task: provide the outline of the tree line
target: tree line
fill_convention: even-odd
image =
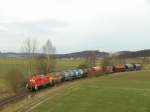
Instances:
[[[38,74],[43,74],[49,73],[55,71],[55,58],[56,48],[52,43],[50,40],[47,40],[44,45],[40,48],[37,40],[35,39],[27,38],[23,43],[22,48],[21,46],[22,51],[25,55],[25,57],[27,65],[27,72],[26,76],[23,73],[20,69],[12,66],[12,69],[8,70],[8,71],[5,75],[5,79],[9,87],[12,91],[16,93],[19,92],[19,88],[21,88],[21,86],[24,86],[26,79],[26,78],[27,77]],[[37,55],[37,52],[40,52],[40,55]]]

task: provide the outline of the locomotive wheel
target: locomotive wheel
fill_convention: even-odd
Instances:
[[[36,85],[35,84],[34,90],[37,91],[38,90],[38,86]]]
[[[53,86],[54,85],[54,81],[53,80],[49,82],[49,86]]]
[[[52,86],[56,85],[55,84],[54,80],[52,80]]]
[[[26,88],[29,89],[28,83],[27,85],[26,83]]]
[[[35,91],[34,86],[33,88],[32,86],[31,91]]]

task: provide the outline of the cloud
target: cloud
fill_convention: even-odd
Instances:
[[[0,48],[4,49],[8,51],[12,50],[16,50],[20,45],[23,40],[28,37],[35,38],[39,40],[41,45],[44,44],[46,39],[51,39],[54,44],[57,48],[59,52],[66,52],[93,49],[98,49],[110,51],[115,51],[125,49],[137,49],[150,48],[150,43],[149,45],[150,37],[150,9],[148,1],[144,0],[82,0],[54,0],[56,1],[48,0],[12,0],[0,0]],[[55,18],[57,19],[50,19]]]
[[[0,32],[6,32],[8,29],[6,27],[2,26],[0,26]]]
[[[47,20],[43,20],[29,21],[22,21],[8,22],[0,23],[0,31],[6,32],[7,33],[22,34],[46,34],[50,35],[56,33],[57,31],[57,29],[68,26],[69,24],[69,23],[65,21],[61,21],[56,19],[45,19]]]
[[[16,20],[14,21],[13,19],[9,18],[9,19],[7,17],[3,22],[1,18],[0,25],[0,47],[2,51],[20,51],[20,49],[21,45],[26,38],[31,38],[35,39],[36,38],[39,42],[39,46],[43,45],[47,39],[51,39],[52,36],[58,34],[59,34],[59,32],[66,27],[67,27],[71,24],[69,22],[56,19],[47,19],[43,20],[29,21],[20,21]],[[11,19],[11,21],[9,20],[10,19]]]

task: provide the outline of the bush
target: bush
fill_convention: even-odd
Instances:
[[[86,64],[81,64],[77,67],[80,69],[88,68],[89,67],[88,64],[84,63]]]
[[[102,61],[101,66],[112,66],[113,65],[112,60],[112,59],[108,57],[104,57]]]
[[[8,84],[8,88],[12,89],[13,92],[17,93],[18,91],[21,87],[25,81],[25,78],[21,71],[17,69],[12,69],[8,71],[5,75],[5,79],[7,84]]]

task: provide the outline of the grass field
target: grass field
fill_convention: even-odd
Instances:
[[[107,76],[98,77],[85,80],[81,81],[78,86],[77,86],[66,91],[62,94],[44,103],[34,110],[34,112],[150,112],[150,105],[149,107],[150,101],[150,71],[146,70],[148,71],[131,72],[125,73],[119,73]]]
[[[19,58],[21,59],[11,58],[0,58],[0,89],[1,87],[0,92],[0,99],[4,97],[7,97],[11,91],[8,86],[4,77],[5,77],[5,74],[10,70],[14,68],[16,68],[20,70],[21,70],[22,74],[23,73],[27,78],[29,74],[28,73],[28,65],[29,61],[27,59],[23,59]],[[79,64],[83,63],[84,61],[85,60],[81,60],[77,59],[79,60],[62,59],[63,60],[56,60],[56,70],[59,71],[68,69],[77,68]]]
[[[9,87],[7,87],[6,82],[4,79],[5,74],[11,69],[14,68],[18,68],[23,72],[25,76],[29,75],[28,72],[28,61],[27,59],[17,58],[19,59],[13,58],[0,58],[0,88],[3,88],[0,90],[0,94],[9,89]],[[84,60],[76,59],[70,60],[72,59],[63,59],[59,60],[61,59],[58,60],[57,58],[56,63],[56,70],[60,70],[59,71],[61,70],[70,69],[78,67],[78,65],[84,62]],[[126,60],[127,62],[128,63],[132,62],[137,63],[135,62],[140,63],[141,63],[141,60],[137,59],[130,59]],[[146,70],[150,69],[150,64],[146,64],[148,65],[144,65],[144,69],[148,69]],[[97,65],[100,65],[101,64],[101,60],[98,60],[97,63]]]

